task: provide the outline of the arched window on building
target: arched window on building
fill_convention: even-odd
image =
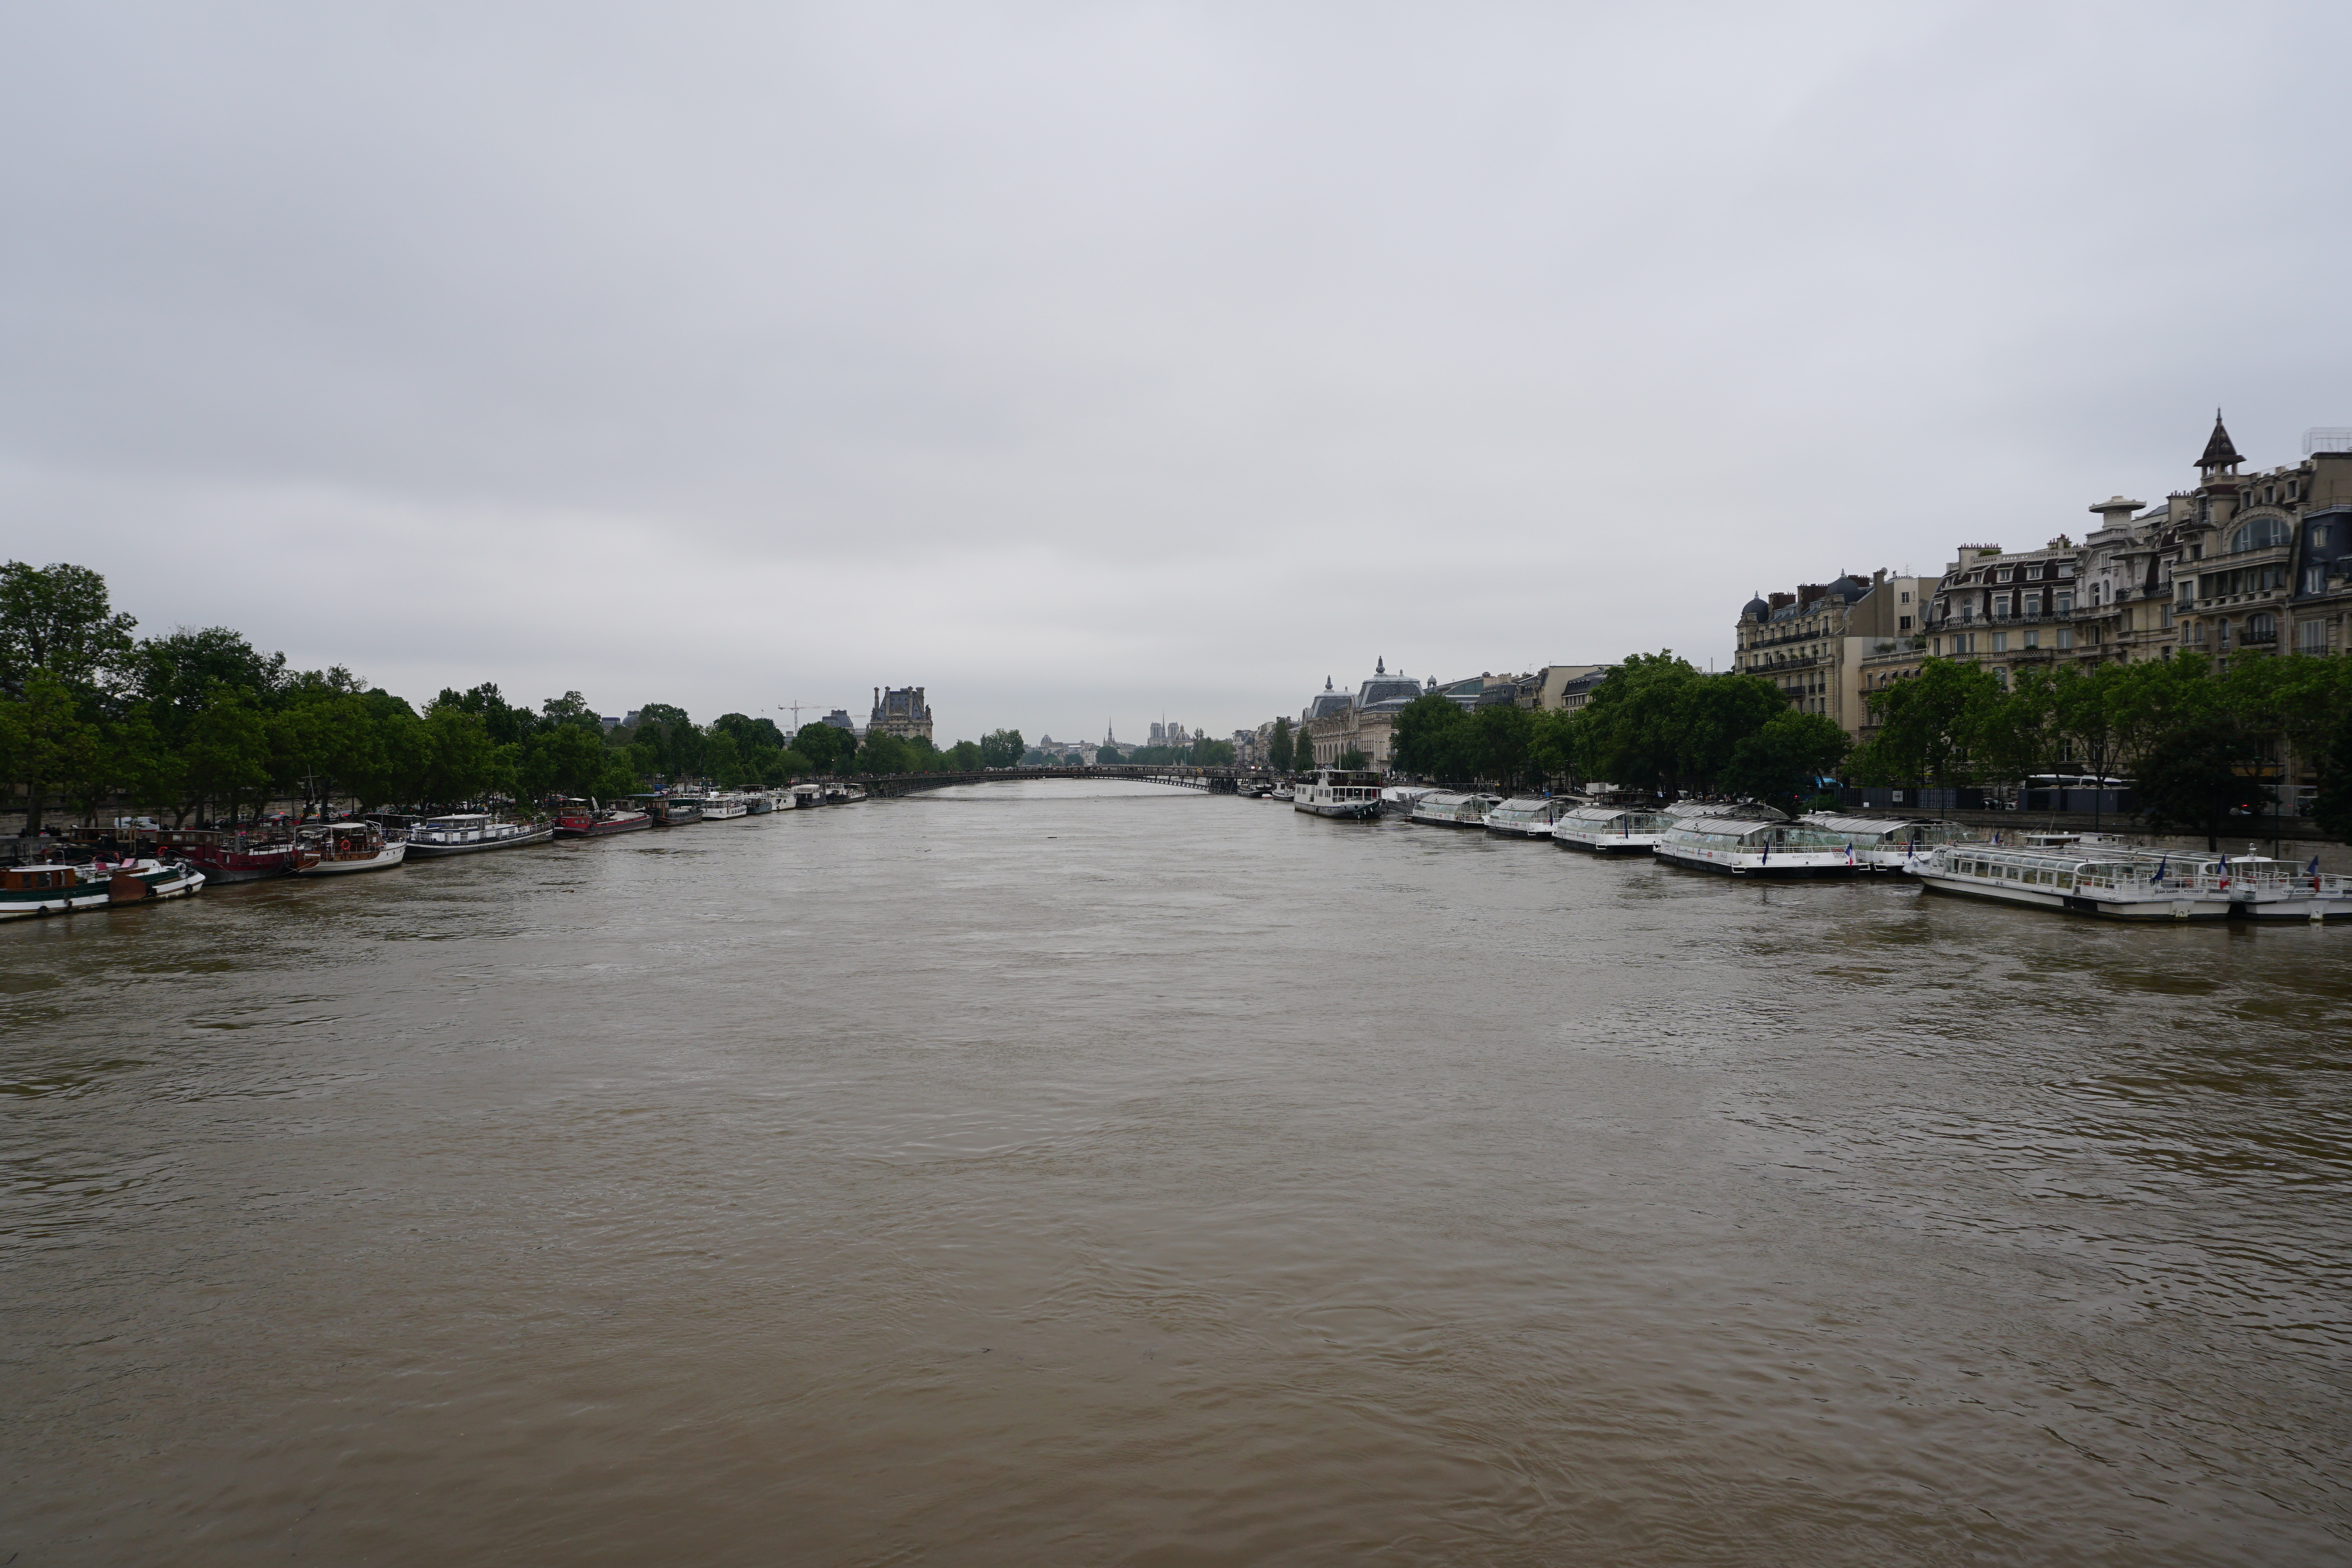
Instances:
[[[2273,643],[2277,636],[2277,624],[2275,615],[2266,612],[2249,614],[2243,624],[2242,641],[2247,643]]]
[[[2236,553],[2284,545],[2287,542],[2287,529],[2284,518],[2267,516],[2250,519],[2240,527],[2232,536],[2231,550]]]

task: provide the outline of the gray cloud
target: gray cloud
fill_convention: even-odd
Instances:
[[[1931,570],[1960,538],[2032,542],[2084,526],[2091,499],[2181,484],[2216,402],[2257,462],[2288,459],[2305,425],[2349,423],[2330,63],[2352,29],[2340,7],[1919,6],[882,5],[845,7],[20,7],[0,74],[0,546],[100,567],[145,625],[232,622],[308,666],[341,660],[412,696],[487,677],[533,699],[577,685],[603,708],[677,700],[701,716],[923,682],[948,733],[1253,723],[1387,658],[1439,676],[1665,646],[1719,660],[1748,591],[1880,565]]]

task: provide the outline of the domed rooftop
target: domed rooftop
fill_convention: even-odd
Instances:
[[[1742,618],[1761,621],[1769,619],[1770,612],[1770,606],[1760,595],[1753,598],[1743,607]]]

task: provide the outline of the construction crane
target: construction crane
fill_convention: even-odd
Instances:
[[[803,709],[815,711],[828,705],[811,704],[799,700],[795,700],[787,704],[778,705],[776,711],[789,711],[793,716],[793,734],[802,727],[798,716]],[[835,707],[838,707],[842,705],[830,705]]]

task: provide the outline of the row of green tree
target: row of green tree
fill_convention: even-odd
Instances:
[[[317,811],[331,804],[436,806],[488,798],[620,797],[693,779],[737,789],[824,774],[964,771],[1016,762],[1025,747],[1017,730],[939,749],[927,741],[869,736],[814,722],[788,736],[771,719],[731,713],[699,727],[678,706],[647,704],[628,725],[607,726],[575,690],[533,707],[509,703],[494,683],[443,691],[421,710],[341,668],[295,672],[230,628],[184,629],[141,639],[132,618],[112,609],[103,577],[81,566],[0,565],[0,783],[24,801],[31,827],[57,802],[88,821],[109,800],[166,815],[173,821],[236,818],[283,800]]]
[[[1604,780],[1632,789],[1738,795],[1791,808],[1809,802],[1831,777],[1859,784],[1948,787],[2016,782],[2049,773],[2130,779],[2139,813],[2153,825],[2214,835],[2233,813],[2258,811],[2277,800],[2274,787],[2307,763],[2320,779],[2312,814],[2330,834],[2352,839],[2352,659],[2243,653],[2225,665],[2194,653],[2138,664],[2023,667],[2008,684],[1986,667],[1928,658],[1916,675],[1869,695],[1875,733],[1858,751],[1828,716],[1796,711],[1769,681],[1739,674],[1707,674],[1664,652],[1630,658],[1596,686],[1587,705],[1572,713],[1494,706],[1467,710],[1436,693],[1415,699],[1399,714],[1392,737],[1396,768],[1424,779],[1519,787],[1551,780]],[[1289,727],[1277,723],[1271,760],[1283,767]]]
[[[2300,654],[2242,653],[2224,663],[2192,653],[2142,663],[2021,667],[2008,684],[1982,666],[1930,658],[1915,676],[1871,695],[1876,734],[1848,761],[1848,776],[1859,784],[2001,784],[2056,772],[2130,779],[2138,813],[2154,825],[2202,833],[2211,844],[2231,815],[2254,813],[2280,803],[2277,789],[2308,766],[2319,780],[2312,815],[2333,836],[2352,838],[2352,660]]]
[[[1399,713],[1391,734],[1395,767],[1409,774],[1446,782],[1488,782],[1513,789],[1556,780],[1606,780],[1622,788],[1656,791],[1737,794],[1787,806],[1810,800],[1843,760],[1850,742],[1833,720],[1790,708],[1783,694],[1763,679],[1738,674],[1710,674],[1667,652],[1630,657],[1596,686],[1585,706],[1573,711],[1525,709],[1505,704],[1469,709],[1435,692],[1416,698]]]

